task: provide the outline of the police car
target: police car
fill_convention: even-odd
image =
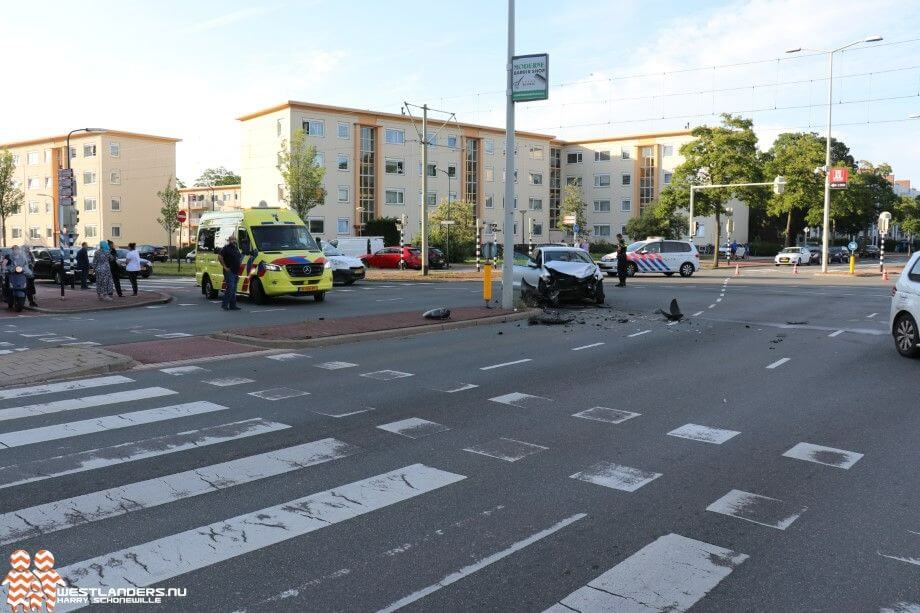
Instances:
[[[638,273],[656,273],[671,276],[677,273],[684,277],[690,277],[700,266],[699,253],[694,244],[688,241],[668,240],[657,237],[651,237],[643,241],[634,242],[627,247],[627,275],[631,277]],[[601,270],[611,276],[615,276],[617,267],[617,253],[613,252],[602,257],[598,263]]]

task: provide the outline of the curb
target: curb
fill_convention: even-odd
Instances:
[[[175,299],[173,295],[154,290],[144,290],[158,295],[160,297],[147,300],[142,302],[104,307],[96,307],[81,309],[55,309],[40,307],[32,307],[25,309],[34,312],[54,314],[75,314],[79,313],[118,310],[147,306],[153,304],[166,304]]]
[[[20,386],[24,384],[41,384],[72,379],[80,377],[93,376],[128,371],[136,368],[137,362],[129,357],[102,349],[95,348],[95,350],[118,360],[117,362],[85,368],[72,368],[51,373],[46,376],[31,377],[30,379],[4,383],[0,388],[6,388]]]
[[[264,356],[278,353],[278,349],[263,349],[261,350],[214,356],[208,356],[197,358],[182,359],[163,362],[146,364],[140,363],[135,363],[129,370],[136,371],[150,370],[185,365],[224,361],[243,358]]]
[[[243,335],[221,332],[210,335],[212,338],[274,349],[287,349],[321,347],[374,340],[397,338],[404,338],[434,332],[501,323],[526,319],[542,311],[538,309],[528,309],[523,311],[502,315],[466,320],[423,325],[406,328],[382,330],[341,335],[312,339],[296,340],[292,339],[280,340],[260,339]]]

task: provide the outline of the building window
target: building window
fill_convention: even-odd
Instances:
[[[44,177],[44,188],[50,190],[52,187],[52,182],[51,177]]]
[[[93,211],[97,210],[97,202],[95,198],[84,198],[84,211]]]
[[[337,202],[347,203],[349,200],[349,188],[346,186],[339,186],[337,189]]]
[[[583,160],[583,153],[567,153],[567,163],[572,164],[581,163]]]
[[[45,205],[45,212],[46,214],[51,213],[51,202],[46,202]]]
[[[621,212],[631,212],[631,200],[627,199],[621,201]]]
[[[29,177],[27,180],[27,189],[39,189],[41,186],[40,177]]]
[[[110,210],[114,212],[119,212],[121,209],[121,202],[119,197],[112,197],[110,203]]]
[[[535,185],[543,185],[543,177],[542,173],[529,173],[529,180],[530,184]]]
[[[348,155],[344,154],[337,154],[337,169],[340,171],[349,171],[349,159]]]
[[[350,139],[350,125],[345,123],[337,123],[337,134],[338,138],[343,139]]]
[[[111,234],[112,238],[120,238],[121,236],[121,230],[120,226],[114,224],[111,228]]]
[[[117,142],[110,142],[109,145],[110,157],[120,157],[120,144]]]
[[[323,152],[315,152],[314,159],[314,167],[323,167],[325,164],[325,156]]]
[[[594,212],[599,213],[605,213],[610,212],[610,200],[596,200],[592,202],[594,207]]]
[[[427,192],[426,197],[426,206],[437,206],[437,192]]]
[[[427,173],[429,177],[436,177],[437,175],[437,169],[436,164],[428,164],[427,169]]]
[[[487,195],[485,198],[485,208],[489,208],[490,209],[494,207],[494,199],[492,195]]]
[[[606,224],[599,225],[593,225],[593,233],[595,237],[611,237],[611,232],[610,225]]]
[[[71,147],[70,150],[70,159],[72,160],[76,158],[77,156],[77,151],[76,147]]]
[[[624,148],[625,149],[621,149],[621,159],[625,160],[630,159],[630,152],[629,150]]]
[[[30,227],[29,230],[29,238],[32,239],[40,239],[41,237],[40,228],[36,227]]]
[[[121,183],[120,170],[118,169],[114,169],[110,171],[110,183],[114,185],[118,185]]]
[[[610,150],[604,151],[595,151],[594,155],[595,161],[608,161],[611,159]]]
[[[53,238],[53,232],[52,228],[46,226],[45,231],[46,238],[50,239]]]
[[[363,227],[365,223],[375,218],[377,197],[376,185],[377,179],[377,129],[369,126],[361,126],[359,144],[359,186],[358,205],[360,209],[356,224]]]
[[[641,147],[640,155],[639,174],[639,210],[640,214],[644,211],[646,207],[652,203],[655,198],[655,177],[656,171],[654,151],[654,146]]]
[[[348,234],[350,226],[350,218],[337,218],[337,234]]]
[[[577,187],[582,187],[583,184],[582,177],[566,177],[566,185],[571,186],[573,185]]]
[[[83,158],[90,157],[96,157],[96,144],[87,144],[83,146]]]
[[[13,166],[18,166],[20,162],[20,155],[18,154],[12,154],[12,162]]]
[[[484,166],[484,180],[487,182],[494,182],[494,166]]]
[[[405,142],[405,134],[404,130],[399,129],[387,128],[385,131],[385,139],[387,144],[399,145],[403,145]]]
[[[529,156],[531,159],[540,160],[544,159],[544,149],[539,146],[531,146],[529,149]]]
[[[323,120],[305,119],[302,122],[302,128],[307,135],[318,137],[324,137],[325,133],[325,124]]]
[[[611,183],[609,174],[601,174],[597,175],[594,175],[594,186],[599,188],[603,188],[610,187]]]
[[[672,182],[673,173],[669,172],[664,172],[663,177],[663,183],[664,185],[668,185]]]
[[[458,140],[456,135],[448,135],[447,140],[447,146],[452,149],[456,149],[457,148]]]
[[[324,233],[324,218],[311,217],[308,221],[309,225],[309,232],[314,235],[320,235]]]
[[[97,227],[94,225],[86,225],[84,229],[85,229],[85,236],[88,238],[97,238]]]
[[[399,159],[391,158],[385,158],[385,170],[386,174],[397,175],[404,175],[404,164],[403,160]]]
[[[28,204],[28,212],[31,214],[35,214],[39,213],[39,203],[34,201],[30,201]]]
[[[27,153],[27,165],[35,165],[39,164],[39,153],[36,151],[31,151]]]
[[[280,137],[282,135],[283,131],[282,124],[283,120],[279,118],[276,122],[276,135]]]
[[[627,186],[631,185],[631,175],[629,174],[623,174],[621,178],[621,183],[623,186]]]
[[[83,184],[87,185],[96,183],[96,173],[92,171],[84,171],[83,176]]]
[[[479,203],[479,179],[480,157],[479,149],[480,141],[472,138],[466,138],[465,163],[465,198],[467,202],[474,203]]]
[[[543,224],[541,223],[532,223],[531,230],[532,235],[537,236],[542,236]]]
[[[673,145],[663,145],[662,148],[662,156],[666,157],[675,155],[674,154],[674,150]]]
[[[18,239],[22,237],[22,229],[17,227],[15,227],[11,229],[11,238],[16,239]]]
[[[43,160],[45,164],[50,163],[51,159],[51,149],[45,149],[43,152]]]
[[[557,227],[559,219],[561,204],[561,148],[550,147],[550,159],[549,163],[550,173],[549,198],[549,221],[550,227]]]
[[[536,198],[530,198],[528,206],[530,211],[542,211],[543,207],[543,203],[542,199]]]
[[[455,177],[456,175],[456,165],[454,164],[449,164],[447,169],[447,173],[449,177]]]
[[[494,139],[488,138],[484,140],[484,145],[485,153],[489,155],[493,155],[495,148],[495,143]]]
[[[404,205],[404,189],[386,189],[385,192],[385,203],[389,205]]]
[[[426,136],[427,143],[431,146],[433,146],[437,145],[437,136],[434,132],[429,132]]]

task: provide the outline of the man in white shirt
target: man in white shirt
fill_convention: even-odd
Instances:
[[[132,288],[134,297],[138,294],[137,277],[141,269],[140,256],[135,243],[131,241],[126,258],[126,269]]]

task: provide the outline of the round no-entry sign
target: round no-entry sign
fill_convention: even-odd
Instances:
[[[186,221],[187,217],[187,212],[184,210],[179,210],[177,213],[177,220],[179,223],[183,223]]]

